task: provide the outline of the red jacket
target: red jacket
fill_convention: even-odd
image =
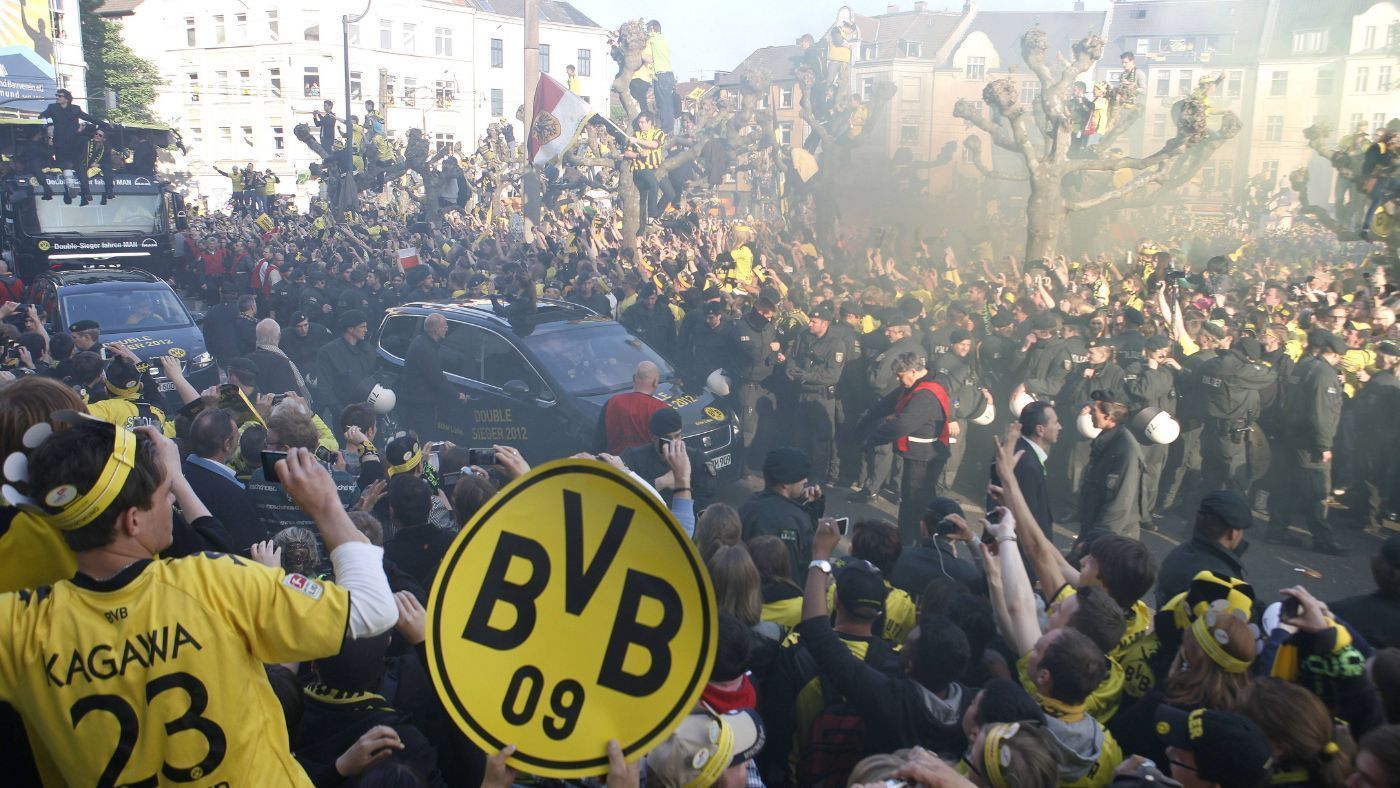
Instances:
[[[611,397],[605,406],[602,419],[605,449],[609,454],[619,455],[627,449],[648,444],[652,438],[649,426],[650,415],[668,406],[651,395],[637,392],[628,392]]]

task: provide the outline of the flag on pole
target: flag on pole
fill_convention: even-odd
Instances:
[[[560,158],[576,138],[585,121],[594,115],[589,104],[547,74],[541,74],[534,96],[533,107],[533,117],[529,130],[527,153],[532,163],[537,166],[544,166]]]
[[[418,266],[420,263],[417,247],[406,247],[398,249],[399,266],[406,271],[411,268]]]

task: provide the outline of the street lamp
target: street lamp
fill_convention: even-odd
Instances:
[[[343,111],[346,127],[347,150],[350,146],[349,142],[353,133],[350,126],[351,104],[349,49],[348,30],[350,24],[359,22],[366,17],[372,4],[372,0],[367,0],[365,8],[360,14],[352,16],[347,14],[342,16],[344,78],[345,92],[345,102]]]

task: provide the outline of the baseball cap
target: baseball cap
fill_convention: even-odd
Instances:
[[[100,326],[95,320],[85,319],[74,322],[69,328],[69,331],[73,333],[90,330],[100,330]]]
[[[964,329],[958,328],[954,328],[949,333],[948,340],[950,345],[955,345],[961,342],[971,339],[972,335]]]
[[[1124,399],[1118,391],[1110,389],[1097,389],[1092,391],[1090,396],[1093,401],[1098,401],[1116,403],[1123,403]]]
[[[883,327],[887,328],[912,325],[910,319],[900,310],[896,308],[887,308],[880,314],[880,321]]]
[[[1385,340],[1376,345],[1376,351],[1381,354],[1391,356],[1400,356],[1400,344],[1390,340]]]
[[[1139,310],[1130,306],[1125,308],[1120,312],[1126,325],[1139,326],[1143,325],[1146,321],[1145,315]]]
[[[808,311],[808,315],[810,319],[818,319],[827,321],[831,321],[834,317],[834,308],[830,302],[824,301],[811,307]]]
[[[1164,335],[1158,334],[1154,334],[1146,339],[1144,345],[1145,350],[1151,352],[1171,347],[1171,340]]]
[[[254,362],[248,357],[235,357],[229,361],[227,369],[229,373],[237,374],[240,379],[246,382],[251,382],[256,380],[258,373],[258,369]]]
[[[1215,490],[1204,496],[1198,507],[1198,515],[1214,515],[1232,528],[1241,530],[1250,528],[1253,523],[1253,516],[1250,507],[1239,493],[1229,490]]]
[[[852,613],[871,619],[884,611],[885,599],[888,593],[878,569],[867,561],[860,559],[850,559],[836,574],[836,595],[843,608]]]
[[[1056,327],[1055,317],[1048,312],[1043,312],[1034,316],[1031,321],[1032,327],[1036,330],[1054,330]]]
[[[754,758],[762,749],[765,737],[762,723],[756,713],[748,709],[741,709],[722,715],[706,710],[688,715],[672,734],[647,756],[648,784],[663,788],[706,788],[718,783],[726,769]]]
[[[723,314],[725,308],[723,303],[718,301],[707,301],[703,307],[703,315],[719,315]]]
[[[1015,321],[1013,316],[1008,312],[1002,311],[993,315],[990,322],[992,326],[997,328],[1014,325]]]
[[[1309,345],[1330,352],[1341,354],[1345,353],[1347,349],[1345,341],[1339,336],[1324,329],[1314,329],[1308,336]]]
[[[1269,740],[1262,730],[1250,719],[1232,712],[1203,709],[1188,711],[1164,703],[1159,705],[1154,717],[1158,736],[1165,745],[1193,753],[1196,761],[1195,770],[1202,780],[1236,788],[1253,788],[1267,783],[1272,769],[1272,760]]]
[[[1246,337],[1239,340],[1235,346],[1249,358],[1256,360],[1262,357],[1263,353],[1263,349],[1261,344],[1258,340],[1251,337]]]
[[[670,407],[663,407],[654,412],[649,419],[648,425],[652,434],[656,436],[670,435],[682,430],[682,418],[678,411]]]
[[[338,323],[341,330],[345,331],[359,325],[367,323],[367,317],[364,311],[356,309],[351,309],[342,314]]]
[[[802,481],[810,475],[810,459],[807,454],[798,449],[790,447],[781,447],[770,451],[765,458],[763,472],[765,479],[778,484],[790,484]]]
[[[953,514],[966,518],[964,510],[956,500],[948,497],[936,497],[928,503],[925,514],[925,519],[932,518],[934,522],[940,521]]]

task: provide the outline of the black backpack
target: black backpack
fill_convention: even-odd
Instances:
[[[802,737],[800,753],[796,766],[796,784],[805,787],[842,788],[853,769],[865,755],[866,723],[856,707],[841,696],[835,686],[824,674],[819,677],[821,684],[823,706]]]

